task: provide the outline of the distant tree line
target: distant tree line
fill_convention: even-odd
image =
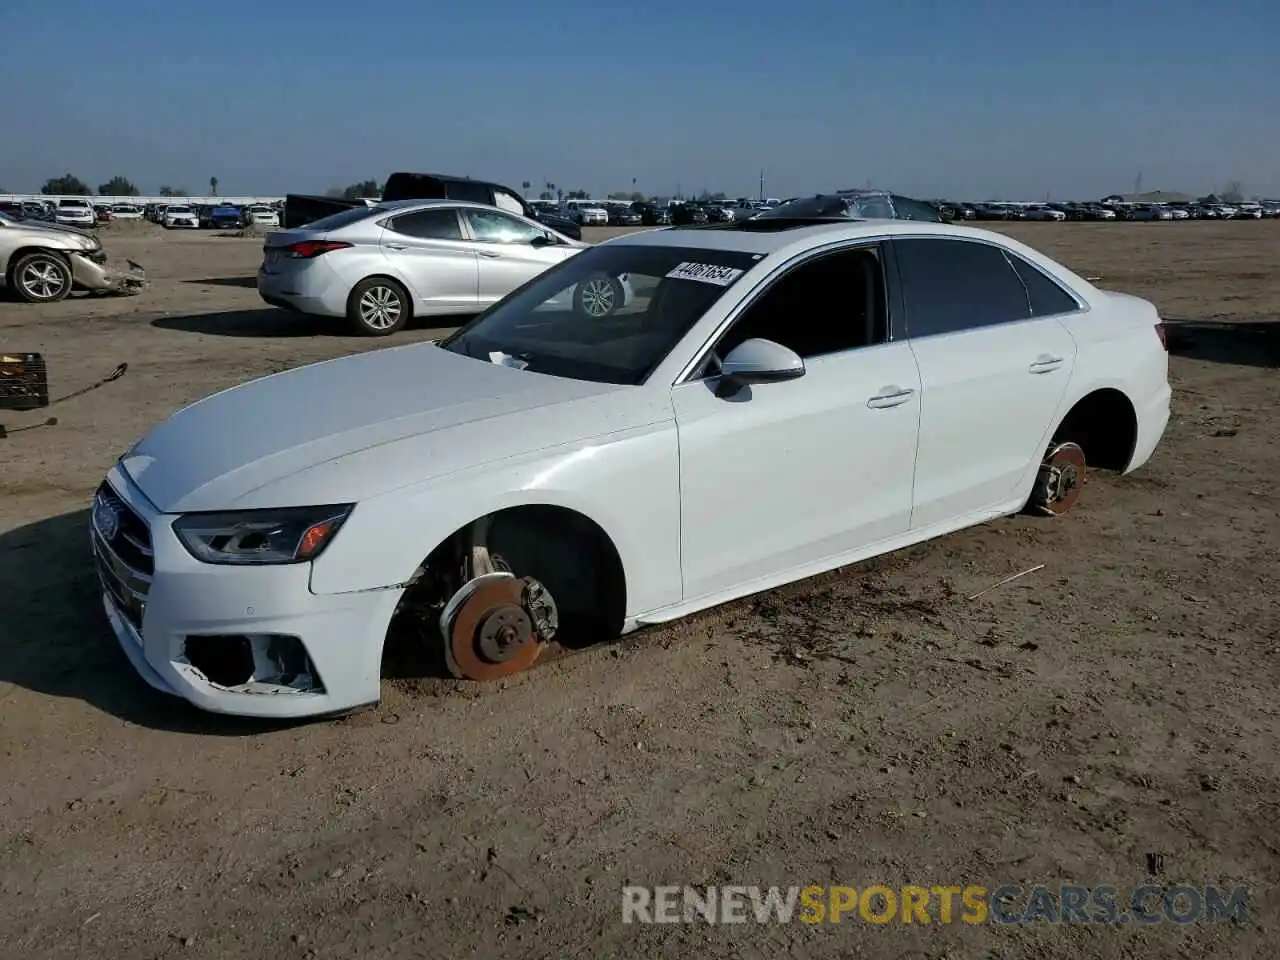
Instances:
[[[62,176],[51,178],[45,181],[41,189],[42,194],[48,196],[92,196],[95,192],[89,185],[71,173],[67,173]],[[117,175],[97,187],[97,195],[106,196],[141,196],[142,192],[134,183],[124,176]],[[160,196],[169,197],[186,197],[190,195],[187,190],[163,184],[157,191]],[[217,177],[210,179],[211,195],[217,195]]]

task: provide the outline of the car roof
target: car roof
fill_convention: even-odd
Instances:
[[[785,221],[770,221],[776,228],[759,230],[746,226],[754,221],[741,221],[729,226],[661,228],[619,236],[604,242],[612,245],[625,244],[696,248],[766,254],[794,254],[824,243],[896,236],[932,236],[991,241],[1006,246],[1012,245],[1009,237],[995,232],[970,227],[924,221],[881,219],[833,220],[829,223],[814,223],[810,221],[796,221],[796,225],[782,225]]]
[[[420,209],[440,207],[457,208],[470,208],[486,210],[496,209],[493,205],[457,199],[445,198],[423,198],[421,199],[408,199],[380,202],[371,206],[370,210],[387,211],[396,211],[411,208]],[[502,210],[518,216],[522,215],[513,211]]]

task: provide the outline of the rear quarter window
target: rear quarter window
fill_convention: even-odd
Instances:
[[[1078,311],[1080,307],[1075,298],[1037,267],[1016,254],[1008,253],[1008,259],[1026,288],[1032,316],[1050,316]]]

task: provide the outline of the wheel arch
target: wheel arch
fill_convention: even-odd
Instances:
[[[555,502],[528,502],[499,506],[463,523],[430,548],[406,580],[407,585],[385,634],[384,652],[406,633],[420,637],[419,631],[406,631],[406,619],[427,617],[424,625],[432,628],[439,609],[464,584],[462,558],[478,525],[484,523],[486,542],[519,575],[535,575],[548,588],[561,611],[562,640],[572,647],[580,641],[616,636],[623,628],[627,603],[627,575],[622,553],[604,526],[582,510]],[[591,595],[592,609],[583,609],[587,593]]]
[[[1125,472],[1133,458],[1138,440],[1138,424],[1136,406],[1124,390],[1112,385],[1094,386],[1076,399],[1060,419],[1051,436],[1051,443],[1074,441],[1083,448],[1088,468]]]

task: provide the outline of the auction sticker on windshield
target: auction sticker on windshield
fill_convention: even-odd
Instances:
[[[734,282],[745,271],[737,268],[712,264],[704,264],[692,262],[681,262],[667,274],[666,278],[694,280],[722,286],[727,286]]]

